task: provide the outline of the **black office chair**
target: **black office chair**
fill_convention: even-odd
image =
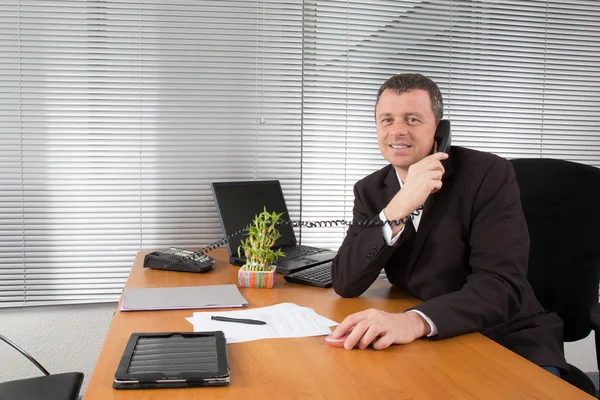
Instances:
[[[47,400],[78,400],[79,394],[83,380],[84,374],[79,372],[55,374],[52,375],[32,357],[18,346],[0,334],[0,340],[4,341],[22,354],[27,358],[43,372],[44,376],[22,379],[0,383],[0,399],[24,399]]]
[[[596,335],[596,355],[600,355],[599,331],[600,326],[599,289],[600,247],[600,169],[590,166],[562,160],[561,159],[512,159],[521,193],[521,200],[529,231],[531,244],[529,261],[528,278],[541,304],[548,310],[556,312],[564,322],[564,342],[573,342],[587,337],[593,328]],[[595,397],[597,392],[591,379],[579,369],[570,364],[570,372],[562,378]]]

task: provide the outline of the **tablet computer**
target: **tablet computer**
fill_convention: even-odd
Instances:
[[[211,332],[135,333],[131,335],[114,377],[113,388],[120,389],[171,388],[213,386],[223,386],[229,384],[229,367],[226,340],[222,331]]]

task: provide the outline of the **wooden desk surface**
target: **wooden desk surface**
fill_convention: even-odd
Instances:
[[[84,396],[84,400],[101,399],[342,399],[569,399],[592,399],[588,395],[479,334],[471,334],[439,341],[421,339],[408,345],[393,346],[384,350],[346,350],[328,346],[323,337],[287,339],[268,339],[227,345],[231,370],[231,383],[227,387],[148,390],[113,390],[112,385],[114,374],[131,332],[192,331],[193,327],[185,318],[190,317],[195,310],[120,312],[118,306]],[[371,307],[393,312],[402,311],[418,302],[379,279],[361,298],[342,299],[331,290],[288,283],[279,274],[273,289],[239,289],[252,308],[286,302],[313,308],[323,316],[339,322],[348,314]],[[225,249],[218,249],[209,254],[217,260],[212,272],[201,274],[173,272],[143,269],[143,253],[138,253],[125,287],[164,287],[223,284],[235,282],[239,267],[229,265]]]

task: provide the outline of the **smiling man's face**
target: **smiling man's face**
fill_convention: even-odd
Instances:
[[[435,116],[433,112],[429,95],[427,91],[419,89],[400,94],[388,89],[382,93],[375,110],[379,148],[384,158],[394,166],[400,177],[404,181],[409,167],[430,154],[433,148],[435,130],[437,125]]]

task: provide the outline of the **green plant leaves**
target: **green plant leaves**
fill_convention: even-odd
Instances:
[[[241,256],[242,249],[248,264],[252,265],[250,269],[258,271],[268,271],[271,265],[277,261],[279,257],[285,257],[285,253],[278,249],[274,250],[271,248],[281,236],[276,226],[283,213],[278,214],[274,212],[268,213],[265,206],[263,212],[256,215],[252,223],[248,228],[246,234],[247,238],[243,240],[238,248],[238,255]]]

